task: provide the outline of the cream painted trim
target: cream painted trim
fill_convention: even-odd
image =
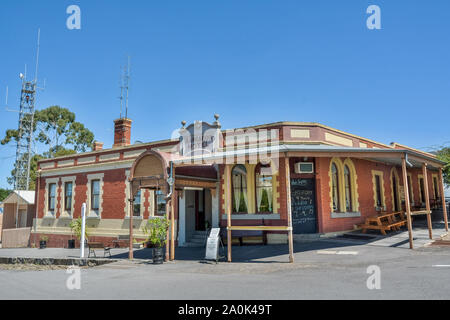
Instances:
[[[144,152],[148,150],[146,149],[137,149],[139,150],[127,151],[129,152],[124,152],[124,158],[135,158],[142,154]]]
[[[376,170],[372,170],[372,179],[373,189],[374,205],[375,209],[377,207],[376,184],[375,176],[379,175],[381,184],[382,202],[383,210],[386,210],[385,194],[384,181],[384,173],[381,171]]]
[[[54,168],[55,164],[54,160],[53,162],[49,162],[41,163],[40,165],[40,169]]]
[[[58,161],[57,165],[58,167],[69,166],[73,166],[74,164],[74,159],[70,160],[66,160]]]
[[[101,155],[99,157],[99,161],[103,161],[116,160],[120,158],[120,153],[111,153],[113,154],[109,154]]]
[[[336,143],[351,147],[353,146],[353,140],[336,135],[326,132],[325,133],[325,140]]]
[[[134,159],[127,160],[117,161],[110,163],[96,163],[78,166],[72,167],[51,169],[42,171],[41,176],[44,177],[60,175],[72,174],[76,174],[97,171],[103,171],[119,169],[124,169],[122,168],[131,169]]]
[[[352,212],[357,213],[359,212],[359,202],[358,183],[358,179],[357,172],[354,165],[353,161],[349,158],[346,158],[343,163],[344,167],[347,165],[350,171],[351,187],[351,192],[352,208]],[[345,186],[344,171],[343,174],[342,172],[343,176],[344,196],[344,200],[345,198]],[[344,207],[346,210],[345,204],[344,202]]]
[[[255,172],[256,164],[245,164],[245,166],[247,173],[247,196],[248,204],[247,209],[249,214],[255,214],[256,212],[256,199]]]
[[[440,193],[439,182],[439,177],[437,173],[432,173],[431,176],[432,187],[433,193],[433,197],[435,197],[436,192],[435,187],[434,180],[436,177],[437,183],[437,194],[439,198],[441,197]]]
[[[418,181],[417,179],[418,183],[419,197],[419,202],[420,204],[424,204],[425,203],[425,199],[422,199],[422,190],[420,182],[420,180],[421,178],[424,182],[423,178],[423,174],[418,174]],[[424,183],[424,188],[425,186],[425,181]],[[424,193],[425,195],[425,192]]]
[[[310,130],[308,129],[295,129],[293,128],[290,130],[290,134],[291,138],[310,138]]]
[[[62,197],[61,216],[64,217],[71,217],[73,216],[74,208],[76,184],[75,185],[76,177],[77,176],[67,176],[61,178],[61,185],[62,193],[61,191]],[[66,211],[65,206],[65,183],[68,182],[72,182],[72,193],[71,206],[71,210],[70,212]]]
[[[88,163],[92,163],[96,161],[96,157],[94,156],[90,156],[92,157],[81,157],[77,159],[77,164],[80,165]]]
[[[125,170],[125,179],[124,183],[125,187],[125,195],[124,200],[125,204],[124,211],[124,215],[125,217],[129,217],[130,215],[130,204],[128,200],[130,195],[130,182],[128,181],[130,174],[130,170]]]
[[[390,174],[391,190],[392,210],[394,211],[395,206],[394,205],[396,199],[397,201],[397,207],[398,207],[400,211],[402,207],[401,204],[400,184],[400,182],[399,175],[397,171],[396,167],[392,167],[391,170]],[[394,174],[397,182],[397,188],[396,186],[397,192],[397,199],[394,198],[393,178],[394,176]]]
[[[273,196],[272,203],[273,214],[278,214],[280,208],[280,204],[278,200],[279,200],[280,196],[279,183],[278,179],[279,177],[279,173],[277,172],[276,174],[272,175],[272,192]]]
[[[412,200],[410,204],[412,205],[410,206],[414,206],[415,202],[414,199],[415,201],[414,194],[414,189],[412,175],[413,174],[409,173],[407,174],[410,179],[409,178],[410,182],[409,184],[408,182],[408,186],[410,186],[410,190],[407,191],[411,192],[411,198]]]
[[[87,180],[88,178],[87,185],[86,204],[88,215],[88,217],[97,217],[101,219],[102,215],[103,190],[103,185],[104,173],[98,173],[96,174],[91,174],[87,175]],[[99,206],[98,213],[91,209],[91,181],[94,180],[100,180],[99,186],[100,190],[99,201]]]
[[[44,205],[44,217],[55,217],[58,203],[58,191],[60,178],[47,178],[49,179],[45,179],[45,186]],[[48,207],[48,199],[49,185],[51,184],[55,182],[56,186],[55,193],[56,191],[55,200],[55,211],[51,212]]]
[[[156,208],[155,203],[155,190],[149,190],[149,209],[148,207],[149,213],[149,217],[155,217],[155,212]],[[183,190],[182,192],[184,192]]]
[[[350,213],[346,211],[346,203],[344,169],[345,165],[347,165],[350,171],[351,187],[352,212],[359,212],[359,197],[357,179],[357,173],[353,163],[350,158],[346,158],[343,163],[340,158],[335,157],[330,160],[328,173],[329,177],[329,184],[330,206],[330,212],[339,213]],[[339,211],[337,212],[333,211],[333,200],[332,171],[332,166],[333,162],[335,164],[338,170],[338,181],[339,203]]]
[[[339,211],[337,212],[345,212],[345,206],[343,206],[343,202],[345,199],[345,197],[343,201],[342,193],[342,187],[341,189],[342,181],[343,169],[343,164],[340,158],[335,157],[330,160],[330,161],[328,173],[329,177],[329,185],[330,207],[330,212],[335,212],[333,208],[333,188],[332,169],[332,165],[335,164],[338,170],[338,187],[337,185],[339,196]]]

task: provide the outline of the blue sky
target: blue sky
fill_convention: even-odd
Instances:
[[[355,134],[385,143],[396,142],[423,149],[450,143],[448,124],[450,117],[450,2],[446,0],[424,1],[374,1],[230,0],[113,1],[109,0],[57,1],[1,0],[0,8],[0,135],[8,128],[17,128],[18,113],[5,111],[4,105],[6,86],[9,87],[9,108],[18,108],[20,85],[18,75],[27,63],[29,76],[33,74],[37,29],[41,27],[41,53],[39,77],[46,80],[46,89],[37,96],[37,108],[44,108],[54,104],[66,107],[75,112],[78,120],[94,132],[96,139],[111,147],[113,140],[113,120],[119,116],[119,67],[126,63],[126,56],[131,55],[131,80],[129,117],[133,119],[132,140],[148,141],[168,138],[184,119],[189,122],[196,120],[213,121],[213,113],[219,113],[223,128],[230,128],[285,120],[318,122]],[[0,187],[8,187],[6,179],[12,168],[16,148],[12,145],[0,147]],[[67,30],[66,25],[66,8],[74,3],[81,8],[81,30]],[[367,8],[371,3],[381,7],[381,30],[370,30],[366,28]]]

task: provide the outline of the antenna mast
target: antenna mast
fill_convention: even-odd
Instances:
[[[127,118],[128,108],[129,85],[130,75],[130,58],[128,55],[128,59],[127,66],[123,67],[122,74],[121,73],[120,87],[120,91],[121,91],[119,99],[120,101],[120,118],[123,118],[122,116],[123,108],[123,101],[125,98],[125,116],[124,118]],[[125,93],[125,97],[124,99],[124,95]]]
[[[20,103],[19,116],[18,135],[16,147],[16,155],[14,181],[14,190],[28,190],[30,182],[30,170],[31,160],[33,156],[32,151],[32,141],[36,94],[39,57],[40,37],[40,29],[38,29],[37,53],[36,58],[36,62],[35,79],[31,81],[26,80],[26,69],[24,74],[20,74],[22,85]]]

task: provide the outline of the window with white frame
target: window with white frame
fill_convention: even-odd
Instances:
[[[89,217],[97,218],[101,218],[102,208],[103,186],[103,181],[104,173],[94,174],[88,175],[87,190],[86,199],[87,197],[87,207],[89,211],[88,214]]]
[[[48,211],[52,214],[56,213],[55,212],[56,206],[56,183],[50,183],[48,187]]]

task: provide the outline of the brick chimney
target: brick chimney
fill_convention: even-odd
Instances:
[[[114,143],[113,148],[116,147],[125,146],[130,145],[131,137],[131,126],[132,120],[127,118],[122,118],[114,120]]]
[[[92,151],[98,151],[103,149],[103,142],[95,141],[93,143]]]

